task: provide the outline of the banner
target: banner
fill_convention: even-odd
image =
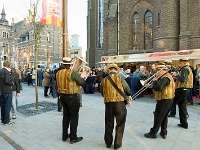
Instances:
[[[27,62],[29,65],[30,61],[30,46],[28,46],[27,49]]]
[[[3,60],[5,53],[4,46],[2,52],[1,57]]]
[[[43,0],[42,7],[42,13],[41,24],[50,24],[55,25],[61,27],[62,27],[62,0]]]

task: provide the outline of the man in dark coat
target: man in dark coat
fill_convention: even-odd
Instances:
[[[100,90],[101,82],[104,76],[104,72],[102,70],[100,66],[99,66],[96,74],[98,86],[98,90],[100,93]]]
[[[3,63],[3,67],[0,71],[0,92],[2,101],[1,112],[1,119],[3,124],[6,125],[10,125],[14,123],[12,122],[10,122],[10,114],[12,99],[12,89],[13,81],[11,75],[10,62],[8,61],[6,61]]]
[[[38,74],[38,82],[39,86],[42,86],[43,75],[43,71],[40,69],[39,68],[37,72]]]

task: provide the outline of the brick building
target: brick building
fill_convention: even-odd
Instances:
[[[176,50],[174,51],[183,50],[196,49],[200,47],[200,15],[199,11],[200,7],[200,0],[130,0],[120,0],[118,5],[117,0],[88,0],[88,49],[87,54],[89,63],[91,67],[96,65],[95,63],[99,61],[102,55],[132,54],[137,53],[143,53],[165,51],[169,51]],[[99,38],[102,34],[103,40],[102,47],[99,47]],[[103,26],[103,30],[99,31],[100,30]]]
[[[6,19],[6,15],[4,6],[3,5],[2,11],[0,15],[1,15],[0,22],[0,58],[1,62],[0,67],[1,69],[3,61],[8,60],[8,54],[10,50],[10,46],[11,46],[10,44],[12,40],[10,36],[11,32],[10,33],[11,29],[11,25],[10,27],[8,20]]]

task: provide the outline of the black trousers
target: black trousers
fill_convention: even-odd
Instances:
[[[44,96],[48,96],[48,91],[49,87],[48,86],[44,86]]]
[[[60,95],[58,95],[57,99],[58,111],[62,109],[62,104],[60,100]]]
[[[199,81],[193,81],[193,95],[196,96],[198,95],[197,90],[199,85]]]
[[[63,108],[63,119],[62,128],[63,126],[62,136],[63,138],[67,138],[68,136],[69,135],[72,140],[76,138],[77,136],[77,131],[79,115],[80,101],[80,95],[76,94],[72,94],[70,95],[60,95],[60,101],[62,102]],[[70,125],[70,134],[68,134],[68,129]]]
[[[122,145],[122,140],[125,126],[127,111],[126,107],[124,103],[125,102],[118,102],[114,103],[114,102],[112,103],[106,103],[105,106],[105,133],[104,138],[106,145],[111,145],[113,141],[113,137],[114,121],[115,116],[116,118],[116,126],[115,128],[116,132],[114,144],[115,146],[120,145]]]
[[[178,104],[179,110],[180,124],[185,127],[188,127],[187,118],[186,116],[188,115],[186,104],[187,102],[187,96],[189,95],[190,91],[190,89],[179,89],[181,88],[177,89],[176,88],[174,100],[172,106],[170,114],[172,115],[176,115],[176,104]]]
[[[152,129],[151,127],[150,133],[155,134],[158,132],[160,127],[161,127],[161,132],[165,135],[167,135],[167,128],[168,120],[167,116],[169,112],[172,105],[173,101],[172,99],[168,100],[158,100],[156,106],[154,114],[154,124]]]

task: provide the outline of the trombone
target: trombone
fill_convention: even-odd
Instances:
[[[132,98],[134,101],[136,97],[137,97],[148,88],[153,84],[153,78],[154,80],[155,76],[156,78],[159,73],[160,72],[165,68],[162,68],[162,69],[158,71],[153,75],[147,79],[145,80],[140,80],[140,84],[141,83],[143,87],[132,96]],[[158,77],[159,78],[162,76]]]

